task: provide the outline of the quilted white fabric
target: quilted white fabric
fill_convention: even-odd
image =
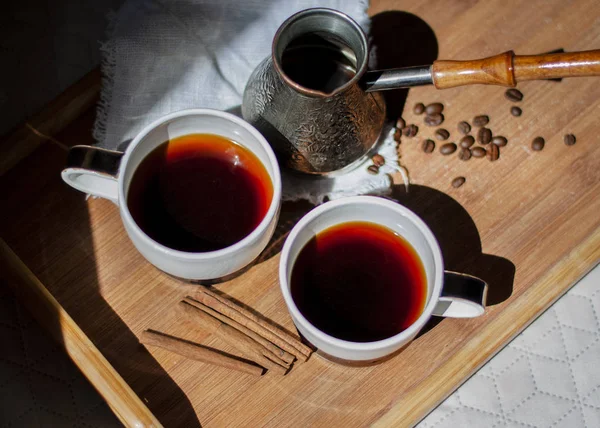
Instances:
[[[470,427],[600,427],[600,266],[586,276],[430,414],[419,424],[417,428]]]

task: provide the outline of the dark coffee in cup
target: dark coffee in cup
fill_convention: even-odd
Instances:
[[[409,242],[385,226],[363,221],[339,223],[320,232],[304,245],[295,261],[291,276],[291,295],[299,310],[313,326],[333,337],[354,342],[372,342],[388,338],[401,332],[413,324],[422,313],[427,299],[427,280],[423,264],[416,251]]]
[[[269,209],[273,195],[273,186],[267,171],[261,162],[251,151],[231,140],[214,134],[190,134],[167,141],[157,147],[145,157],[134,173],[127,195],[127,205],[136,224],[152,239],[169,248],[187,252],[208,252],[231,246],[251,233],[261,222]]]

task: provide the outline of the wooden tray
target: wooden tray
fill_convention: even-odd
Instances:
[[[184,359],[162,350],[140,346],[136,337],[148,327],[225,349],[224,344],[175,319],[170,309],[193,287],[155,270],[136,252],[122,228],[116,207],[108,201],[86,198],[63,183],[59,175],[67,154],[61,145],[29,135],[30,150],[18,145],[13,167],[0,178],[2,201],[0,235],[54,296],[164,426],[202,426],[410,425],[419,420],[600,260],[600,125],[597,119],[600,106],[600,86],[596,77],[552,82],[530,82],[519,86],[526,96],[520,104],[524,116],[513,118],[502,88],[475,87],[438,91],[428,87],[390,93],[390,101],[409,123],[416,123],[421,129],[418,138],[402,140],[401,157],[415,184],[407,195],[401,185],[394,188],[394,197],[421,215],[438,236],[448,268],[481,276],[490,283],[490,306],[485,316],[474,320],[447,320],[433,322],[407,349],[386,363],[366,368],[350,368],[334,364],[315,356],[283,377],[267,374],[259,379]],[[555,49],[582,50],[600,47],[600,29],[595,23],[600,13],[600,4],[594,1],[562,2],[497,2],[442,2],[374,1],[372,7],[374,38],[380,43],[381,66],[408,65],[439,57],[462,59],[486,56],[512,48],[521,54],[551,51]],[[490,115],[490,129],[510,140],[497,163],[474,159],[464,163],[455,156],[425,155],[416,142],[434,133],[410,112],[417,101],[441,101],[446,105],[444,126],[457,138],[456,123],[481,113]],[[310,207],[307,203],[284,204],[278,237],[252,268],[239,277],[216,287],[290,330],[295,331],[278,290],[277,274],[278,254],[286,232]],[[92,109],[54,136],[62,145],[91,144]],[[539,134],[547,140],[543,152],[531,152],[530,141]],[[569,131],[577,135],[576,146],[564,146],[562,136]],[[464,187],[453,189],[449,182],[459,174],[468,178]],[[401,8],[411,13],[381,11]]]

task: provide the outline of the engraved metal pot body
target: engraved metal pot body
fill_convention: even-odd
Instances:
[[[273,42],[272,55],[264,60],[253,72],[244,91],[242,110],[243,117],[260,131],[273,147],[282,166],[308,174],[329,175],[350,169],[363,160],[369,151],[377,142],[383,129],[385,120],[385,105],[382,96],[377,92],[365,92],[359,83],[367,68],[368,46],[365,34],[357,23],[343,13],[328,9],[308,9],[289,18],[278,30]],[[303,39],[309,43],[321,43],[352,67],[353,77],[330,90],[326,91],[304,86],[285,72],[283,64],[284,55],[297,41]],[[314,62],[305,67],[319,67]]]

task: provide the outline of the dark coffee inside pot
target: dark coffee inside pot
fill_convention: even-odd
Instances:
[[[305,88],[325,93],[330,93],[351,80],[356,74],[356,56],[350,48],[342,42],[330,37],[322,36],[318,34],[306,34],[291,41],[286,47],[282,54],[281,61],[283,72],[292,80]]]

